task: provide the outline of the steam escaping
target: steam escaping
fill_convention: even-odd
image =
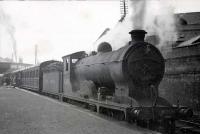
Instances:
[[[161,50],[164,47],[171,47],[172,43],[176,41],[177,40],[177,36],[176,25],[174,15],[174,6],[173,0],[168,0],[164,1],[158,0],[149,0],[151,1],[146,1],[146,5],[149,5],[147,6],[146,7],[146,13],[143,28],[147,31],[149,35],[157,35],[159,38],[159,42],[158,46]]]
[[[144,21],[147,14],[146,13],[146,7],[147,9],[146,4],[147,4],[146,0],[132,0],[131,2],[130,0],[130,5],[131,9],[130,11],[131,17],[130,15],[132,22],[133,20],[132,25],[133,23],[133,29],[144,29]]]
[[[130,8],[129,13],[126,17],[123,22],[118,22],[115,27],[100,39],[97,41],[96,45],[100,44],[100,42],[107,42],[111,44],[113,48],[113,50],[115,50],[123,46],[128,43],[131,39],[129,34],[128,34],[131,30],[136,29],[142,29],[148,32],[147,36],[155,35],[158,36],[159,40],[157,47],[162,48],[172,44],[172,42],[176,41],[177,37],[175,21],[174,14],[174,6],[173,0],[168,0],[164,1],[158,0],[129,0],[129,6]]]
[[[15,41],[14,35],[15,29],[10,20],[9,14],[8,16],[4,11],[2,7],[0,7],[0,42],[1,40],[0,45],[0,56],[5,57],[12,57],[17,63],[17,55],[16,40]],[[12,47],[12,51],[11,49]]]
[[[107,34],[103,36],[97,41],[96,40],[96,44],[95,42],[96,49],[100,43],[103,42],[109,42],[107,43],[111,44],[113,50],[115,50],[123,46],[131,40],[131,38],[129,34],[128,34],[132,29],[132,22],[130,17],[126,17],[124,21],[122,22],[118,22],[111,30],[107,32]]]

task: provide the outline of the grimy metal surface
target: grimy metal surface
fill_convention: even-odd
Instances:
[[[55,93],[56,94],[60,93],[62,90],[62,73],[58,71],[51,71],[49,72],[43,72],[43,92]]]
[[[97,86],[104,86],[114,90],[115,89],[115,96],[121,96],[121,91],[117,91],[123,89],[123,96],[129,96],[135,98],[146,97],[150,97],[147,90],[144,95],[140,90],[149,87],[147,86],[153,85],[157,86],[161,80],[164,73],[164,60],[159,51],[151,45],[143,42],[143,43],[134,44],[130,44],[118,50],[111,52],[104,53],[100,53],[94,56],[90,56],[80,60],[74,67],[75,75],[78,76],[78,80],[90,80],[94,82]],[[137,89],[136,84],[141,89]]]
[[[42,92],[45,92],[53,94],[58,94],[62,92],[62,82],[63,84],[62,79],[63,81],[62,77],[63,65],[62,63],[58,61],[59,62],[54,62],[46,66],[42,69],[43,75],[43,85],[42,83],[43,87]]]
[[[60,78],[59,80],[60,77],[59,74],[60,76],[59,72],[54,71],[52,72],[47,72],[43,73],[43,92],[57,93],[58,94],[60,90],[59,87],[60,87],[59,82]]]

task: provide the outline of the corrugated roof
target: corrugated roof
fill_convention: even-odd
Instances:
[[[179,18],[185,19],[184,20],[188,23],[186,24],[200,24],[200,12],[191,12],[187,13],[180,13],[175,15]]]
[[[191,39],[179,44],[177,47],[182,47],[194,45],[200,44],[200,35],[196,36],[192,38]]]

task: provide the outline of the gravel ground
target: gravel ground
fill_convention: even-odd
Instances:
[[[50,98],[38,95],[37,94],[20,89],[0,87],[0,134],[146,134],[153,133],[142,129],[132,125],[128,125],[127,123],[113,120],[102,117],[97,114],[81,108],[65,103],[59,102]]]

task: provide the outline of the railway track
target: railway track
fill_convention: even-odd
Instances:
[[[176,124],[176,131],[177,129],[176,133],[179,134],[200,134],[200,117],[196,117],[194,116],[193,118],[189,119],[182,119],[177,121]]]

